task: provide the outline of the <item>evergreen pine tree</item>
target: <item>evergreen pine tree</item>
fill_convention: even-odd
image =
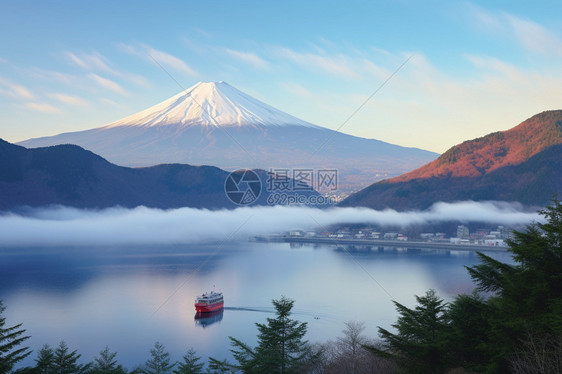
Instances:
[[[0,373],[9,373],[13,368],[15,364],[28,356],[31,352],[28,347],[21,347],[21,345],[25,340],[29,339],[29,336],[24,336],[25,330],[21,328],[22,324],[14,325],[16,326],[6,327],[6,319],[3,315],[5,308],[0,299]]]
[[[89,368],[89,364],[85,365],[79,364],[78,361],[81,357],[81,355],[77,353],[77,349],[69,353],[69,348],[65,342],[61,341],[59,345],[54,352],[54,367],[55,373],[60,374],[78,374],[85,373]]]
[[[230,364],[226,359],[222,361],[220,361],[211,357],[209,357],[208,372],[208,374],[234,374],[239,372],[237,368],[233,365]]]
[[[430,290],[423,297],[415,296],[418,304],[413,310],[397,302],[394,302],[399,314],[398,321],[392,325],[397,331],[396,335],[383,328],[379,327],[379,335],[383,341],[382,350],[372,346],[368,349],[381,356],[394,358],[396,363],[408,373],[433,373],[442,372],[446,366],[447,323],[446,310],[447,305],[436,295],[434,290]]]
[[[491,310],[483,298],[476,293],[472,295],[459,295],[449,306],[447,313],[449,322],[448,339],[448,346],[451,357],[451,364],[457,367],[462,367],[469,370],[469,372],[483,372],[491,358],[490,341],[488,335],[491,327],[488,320]]]
[[[36,364],[35,368],[38,374],[49,374],[54,373],[54,369],[55,363],[54,364],[55,357],[53,349],[48,345],[44,345],[39,351],[36,360],[35,359]]]
[[[121,365],[118,364],[116,358],[117,352],[110,352],[110,351],[107,345],[104,350],[100,352],[99,356],[94,359],[93,366],[89,373],[92,374],[123,374],[126,372]]]
[[[258,346],[253,350],[245,344],[238,340],[230,337],[233,350],[234,358],[238,361],[240,369],[245,373],[264,373],[279,374],[295,373],[302,366],[309,351],[307,341],[302,340],[307,330],[307,324],[289,318],[294,304],[293,300],[282,297],[281,299],[272,301],[276,311],[276,318],[267,318],[267,324],[256,323],[258,330]]]
[[[175,364],[175,363],[170,364],[170,354],[166,351],[164,346],[160,343],[156,342],[154,346],[150,351],[151,355],[150,359],[146,361],[143,373],[148,374],[161,374],[170,373]]]
[[[478,286],[478,290],[492,294],[486,302],[489,309],[488,320],[490,326],[488,337],[490,341],[488,348],[494,357],[487,369],[492,372],[508,371],[507,359],[521,342],[531,335],[536,339],[540,336],[562,336],[562,206],[559,200],[554,200],[553,204],[538,212],[546,218],[546,222],[529,225],[524,232],[515,231],[513,240],[508,240],[509,249],[516,264],[505,264],[479,252],[480,264],[468,269],[469,273]]]
[[[186,353],[183,357],[183,362],[179,362],[177,367],[174,371],[175,374],[202,374],[203,372],[204,363],[200,362],[200,357],[197,356],[195,351],[191,347]]]
[[[17,369],[16,369],[12,371],[12,374],[37,374],[37,372],[35,368],[33,367],[25,367]]]

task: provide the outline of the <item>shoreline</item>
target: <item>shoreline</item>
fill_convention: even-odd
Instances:
[[[341,245],[371,246],[382,247],[397,247],[419,249],[434,249],[453,250],[476,251],[507,251],[509,247],[471,244],[458,244],[447,242],[402,241],[394,240],[366,239],[339,238],[317,237],[298,237],[282,235],[270,235],[268,236],[253,236],[250,240],[255,242],[294,243]]]

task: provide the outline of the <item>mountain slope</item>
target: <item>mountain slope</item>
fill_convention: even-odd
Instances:
[[[562,143],[562,110],[542,112],[528,119],[510,130],[492,133],[480,138],[464,142],[450,149],[433,162],[411,172],[390,180],[389,182],[398,182],[416,179],[440,176],[465,177],[473,177],[485,174],[489,172],[507,165],[514,165],[525,161],[534,155],[551,146]]]
[[[438,201],[477,200],[494,200],[517,201],[527,205],[544,206],[557,193],[562,194],[562,110],[539,113],[512,129],[502,132],[493,133],[484,137],[463,143],[450,149],[436,160],[418,169],[398,177],[376,183],[350,196],[339,205],[345,206],[366,206],[378,209],[391,208],[402,210],[426,208]]]
[[[57,204],[82,208],[103,208],[115,206],[132,207],[143,206],[167,209],[187,206],[192,207],[213,209],[238,207],[228,199],[224,190],[225,182],[229,173],[216,167],[170,164],[141,168],[133,168],[121,167],[110,163],[98,155],[74,145],[62,145],[42,148],[30,149],[8,143],[0,139],[0,209],[6,210],[22,206],[41,206]],[[263,192],[254,204],[267,205],[267,173],[258,170]],[[300,193],[304,195],[319,195],[314,191]]]
[[[223,82],[213,83],[199,83],[187,90],[153,107],[103,127],[42,138],[32,139],[19,143],[26,147],[36,147],[60,144],[76,144],[94,152],[116,164],[126,166],[143,166],[167,163],[185,163],[195,165],[214,165],[227,170],[248,169],[292,168],[337,169],[339,173],[339,190],[352,191],[365,186],[377,179],[398,175],[420,166],[436,158],[437,154],[419,149],[402,147],[376,140],[356,137],[311,124],[271,107]]]

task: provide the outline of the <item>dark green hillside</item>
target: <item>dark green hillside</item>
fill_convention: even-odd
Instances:
[[[5,210],[23,206],[33,206],[62,205],[80,208],[103,208],[115,206],[131,207],[144,206],[166,209],[170,208],[189,207],[214,209],[238,207],[228,199],[224,191],[224,185],[229,172],[212,166],[194,166],[182,164],[169,164],[140,168],[121,167],[110,163],[101,157],[78,146],[66,145],[29,149],[0,140],[0,209]],[[259,199],[253,204],[267,204],[267,172],[257,171],[262,181],[262,192]],[[308,191],[303,195],[319,195],[314,191]]]

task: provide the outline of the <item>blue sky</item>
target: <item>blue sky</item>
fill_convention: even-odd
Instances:
[[[290,1],[182,1],[161,3],[150,1],[0,1],[0,137],[14,143],[28,138],[98,127],[139,111],[177,94],[182,89],[153,60],[157,60],[184,88],[201,81],[224,81],[286,112],[321,126],[337,129],[409,56],[410,61],[340,130],[350,134],[441,152],[462,141],[512,127],[542,110],[562,109],[562,2],[469,1],[316,1],[312,2]]]

